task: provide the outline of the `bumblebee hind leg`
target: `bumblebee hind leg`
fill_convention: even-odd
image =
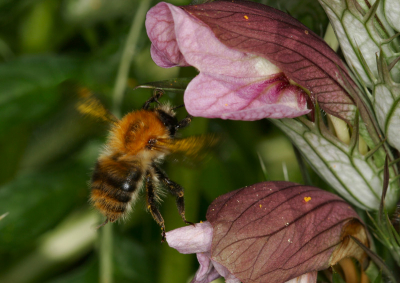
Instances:
[[[182,220],[187,224],[193,225],[195,224],[186,220],[185,212],[184,197],[184,191],[183,187],[168,178],[168,177],[158,166],[154,165],[153,166],[160,180],[163,184],[168,190],[169,193],[176,197],[176,203],[178,211],[181,216]]]
[[[161,228],[162,240],[163,243],[165,240],[165,225],[164,220],[158,208],[157,199],[158,197],[156,193],[154,184],[153,180],[153,176],[151,172],[147,171],[145,176],[146,198],[147,204],[147,208],[150,212],[153,218],[158,224]]]

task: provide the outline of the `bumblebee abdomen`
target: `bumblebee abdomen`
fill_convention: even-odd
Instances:
[[[91,201],[96,208],[111,222],[115,221],[124,215],[129,209],[142,178],[142,173],[139,166],[125,162],[118,161],[110,159],[101,159],[96,163],[91,182]]]

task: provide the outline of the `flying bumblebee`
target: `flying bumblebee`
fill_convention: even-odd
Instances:
[[[159,166],[167,155],[174,153],[182,153],[188,156],[194,156],[200,153],[203,148],[216,144],[216,139],[212,136],[201,136],[184,138],[180,139],[175,137],[177,131],[187,126],[193,118],[189,115],[179,122],[175,116],[174,108],[167,104],[160,104],[158,100],[163,92],[155,91],[152,97],[143,105],[142,109],[133,111],[127,114],[120,120],[112,114],[86,89],[81,89],[79,94],[81,99],[77,107],[80,112],[102,119],[111,123],[111,128],[107,142],[96,163],[91,180],[91,193],[90,202],[107,218],[101,226],[125,217],[138,197],[141,188],[145,187],[147,207],[155,221],[161,226],[163,241],[165,237],[165,227],[164,220],[158,208],[158,204],[164,187],[172,195],[176,197],[176,204],[180,215],[185,223],[192,224],[186,220],[184,205],[184,189],[178,184],[171,180]],[[153,108],[149,108],[152,103],[157,105]]]

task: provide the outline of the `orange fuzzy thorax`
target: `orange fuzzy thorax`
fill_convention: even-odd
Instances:
[[[169,132],[158,117],[156,111],[140,110],[138,111],[134,111],[129,113],[125,116],[116,124],[114,126],[110,133],[109,140],[107,144],[108,149],[114,152],[123,153],[129,156],[135,156],[142,152],[146,147],[150,139],[169,139]]]

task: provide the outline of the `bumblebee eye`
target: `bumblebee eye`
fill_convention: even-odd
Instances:
[[[155,145],[157,141],[156,139],[152,138],[150,140],[149,138],[147,145],[146,144],[146,149],[152,150]]]

